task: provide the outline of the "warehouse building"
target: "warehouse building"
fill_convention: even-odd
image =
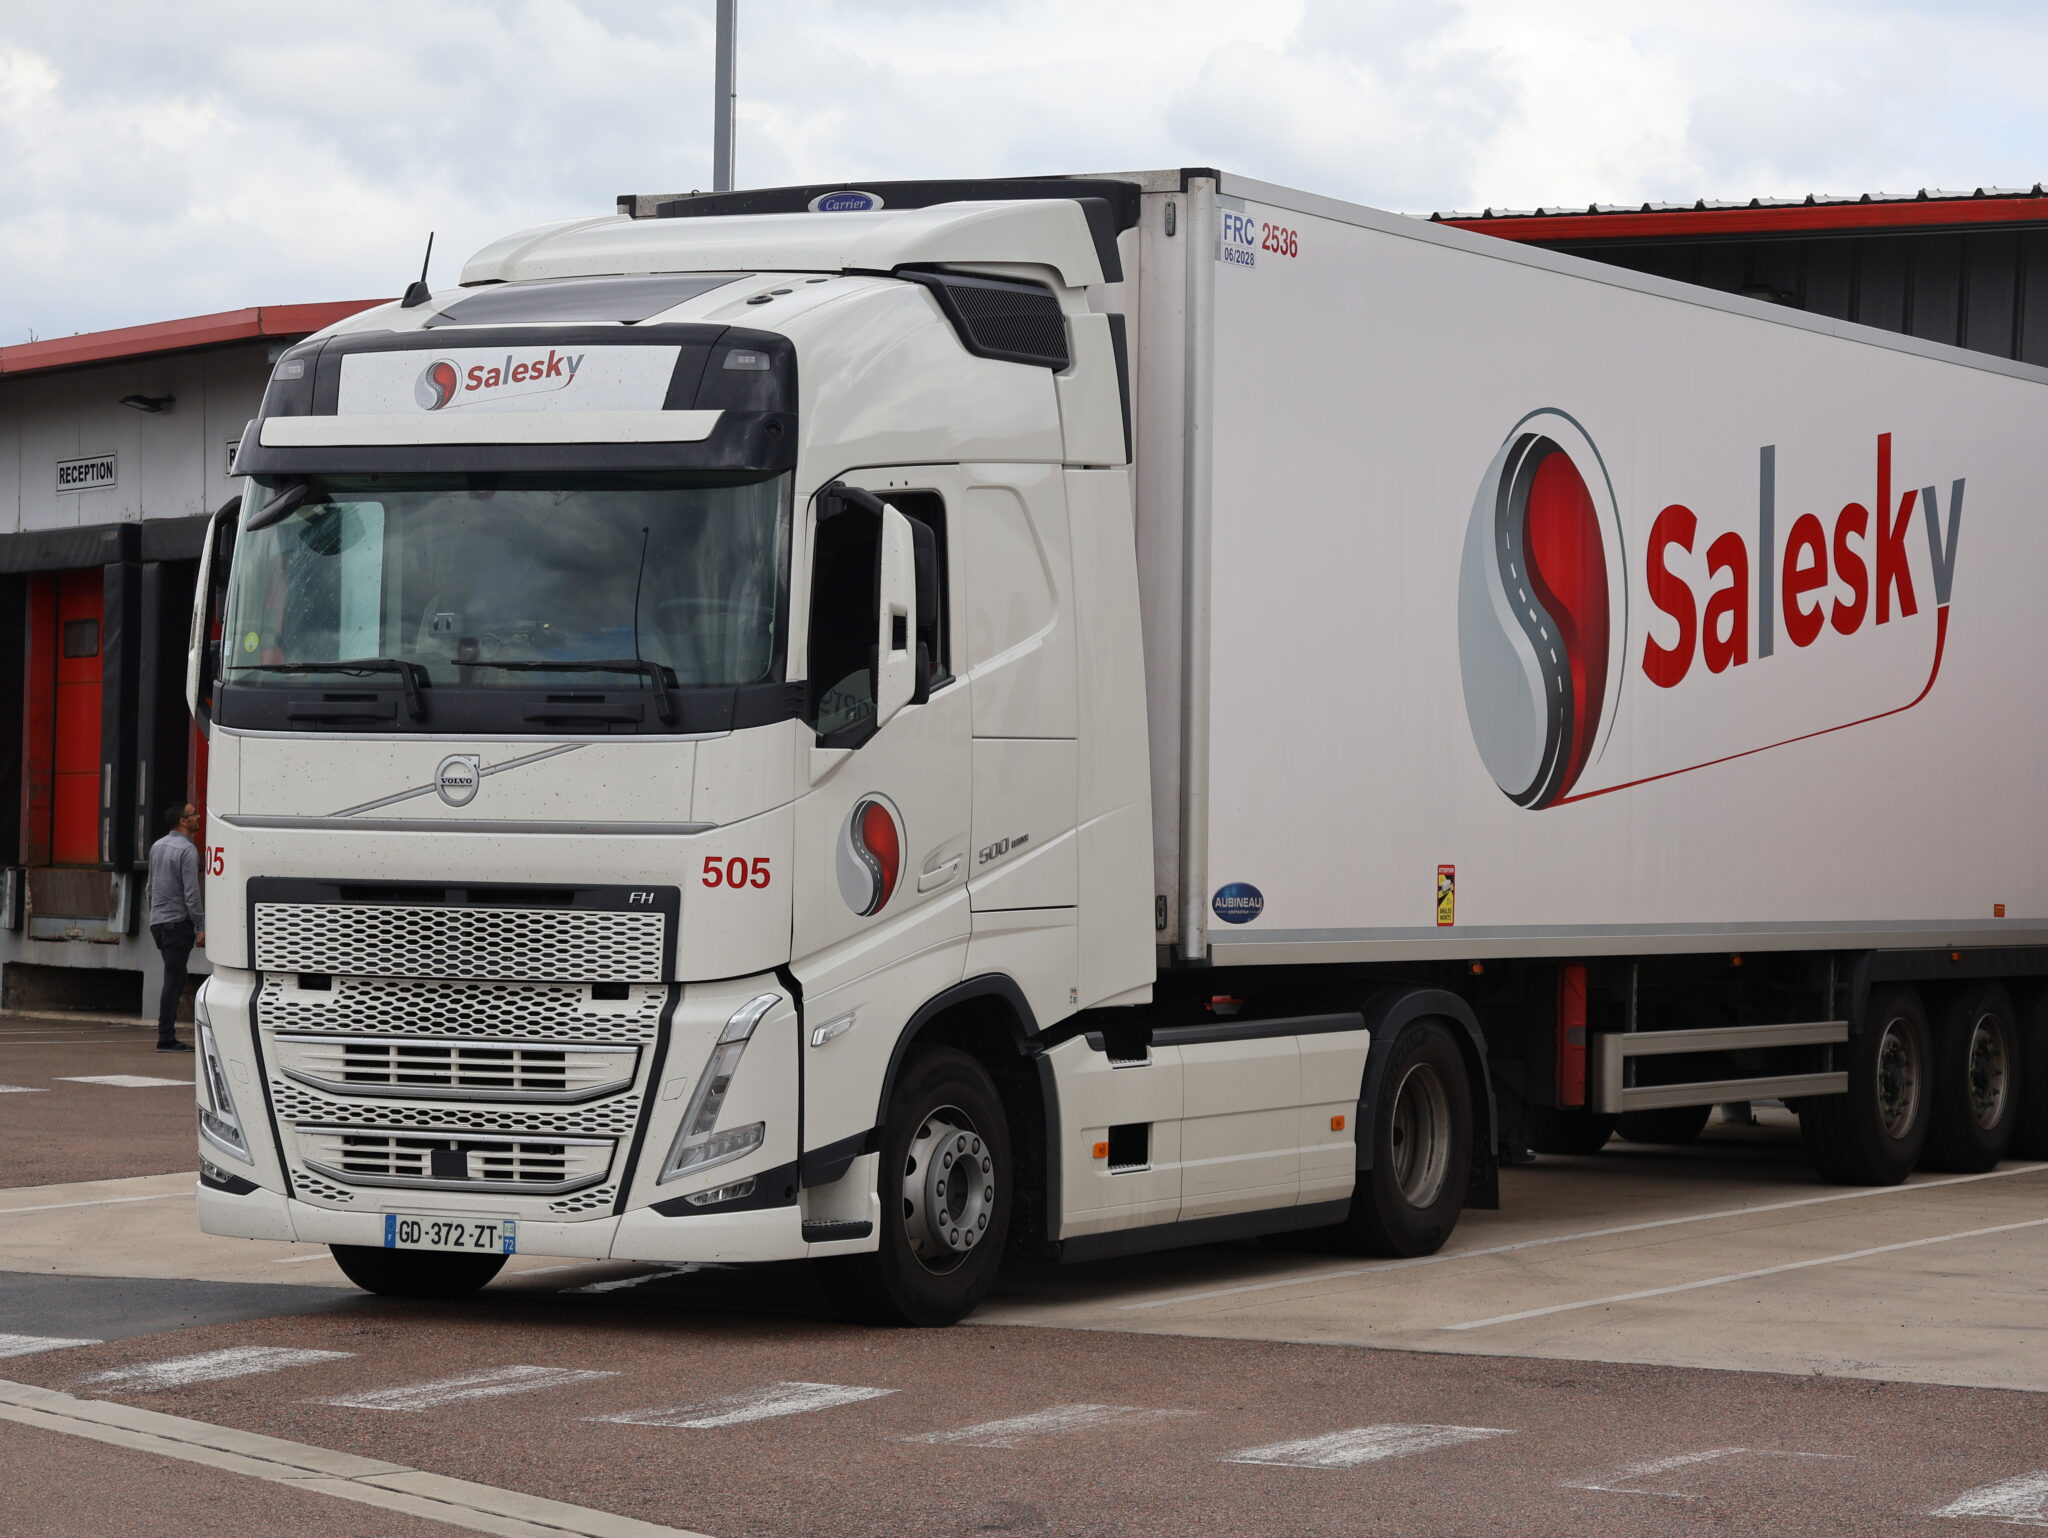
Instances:
[[[228,469],[243,426],[255,414],[272,358],[280,348],[377,300],[257,308],[0,348],[0,718],[20,727],[0,736],[0,1004],[142,1013],[162,974],[143,918],[147,846],[162,832],[161,806],[182,797],[203,804],[205,751],[184,710],[183,675],[191,600],[207,515],[237,493]]]

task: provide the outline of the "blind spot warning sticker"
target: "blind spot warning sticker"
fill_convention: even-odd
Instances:
[[[1452,927],[1455,921],[1455,865],[1438,865],[1436,873],[1436,927]]]

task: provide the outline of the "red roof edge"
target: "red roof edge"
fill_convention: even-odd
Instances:
[[[1708,210],[1519,216],[1439,220],[1445,225],[1507,239],[1543,243],[1667,238],[1733,234],[1793,234],[1980,225],[2048,221],[2048,197],[1941,199]]]
[[[198,349],[254,339],[301,337],[388,300],[367,300],[264,306],[0,347],[0,377]]]

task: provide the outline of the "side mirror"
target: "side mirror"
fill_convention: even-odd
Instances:
[[[242,502],[238,495],[225,503],[209,518],[196,586],[188,644],[185,691],[188,709],[204,734],[210,734],[212,697],[220,669],[220,644],[214,633],[223,616],[225,593]]]
[[[894,507],[883,507],[877,566],[877,632],[875,656],[875,722],[879,729],[904,706],[914,702],[920,691],[917,635],[918,589],[913,522]]]

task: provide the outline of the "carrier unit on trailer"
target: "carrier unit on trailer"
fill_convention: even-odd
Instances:
[[[1466,1206],[1494,1203],[1501,1160],[1696,1133],[1714,1101],[1783,1098],[1826,1177],[1865,1183],[1995,1163],[2015,1137],[2043,1145],[2048,894],[2032,798],[2048,731],[2036,660],[2048,650],[2038,370],[1201,170],[1090,178],[827,187],[621,200],[619,213],[521,231],[473,257],[459,286],[353,316],[284,353],[236,461],[247,491],[214,520],[191,657],[192,705],[211,736],[210,980],[201,1011],[201,1221],[210,1232],[326,1244],[367,1288],[424,1295],[481,1286],[512,1252],[653,1261],[814,1259],[849,1310],[876,1319],[947,1322],[971,1310],[1012,1248],[1075,1259],[1286,1230],[1371,1254],[1433,1251]]]

